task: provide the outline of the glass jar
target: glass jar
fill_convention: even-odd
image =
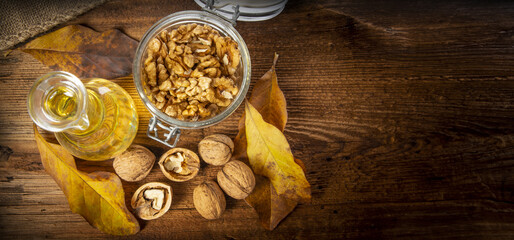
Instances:
[[[208,127],[218,123],[230,116],[240,105],[244,100],[249,88],[251,75],[251,65],[249,51],[243,39],[229,21],[208,12],[202,11],[182,11],[167,16],[155,23],[144,35],[137,48],[133,66],[133,77],[137,91],[145,106],[149,110],[152,115],[148,126],[147,133],[149,137],[170,147],[174,147],[179,139],[180,133],[180,129],[196,129]],[[206,25],[211,27],[219,32],[223,36],[228,36],[238,43],[241,57],[239,66],[236,70],[236,83],[240,89],[237,95],[229,106],[216,115],[208,119],[200,121],[184,121],[173,118],[164,113],[152,104],[145,89],[146,82],[142,81],[143,67],[144,61],[147,54],[148,42],[164,30],[170,30],[184,24],[189,24],[193,23]],[[171,143],[172,139],[175,140]]]
[[[224,17],[229,19],[233,18],[234,15],[238,15],[237,18],[238,21],[252,21],[250,22],[267,20],[277,16],[284,10],[287,0],[258,0],[260,1],[251,0],[194,0],[199,6],[205,9],[210,9]]]
[[[97,78],[88,79],[86,85],[75,76],[67,72],[57,71],[42,76],[33,84],[28,97],[28,110],[33,121],[41,128],[54,133],[59,143],[74,156],[82,159],[95,161],[106,160],[122,152],[128,148],[136,136],[138,125],[138,117],[134,101],[126,91],[118,85],[108,80]]]

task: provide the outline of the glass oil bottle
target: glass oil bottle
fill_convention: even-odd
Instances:
[[[118,85],[110,81],[99,78],[88,79],[87,83],[83,84],[81,80],[69,73],[61,71],[49,73],[39,78],[34,84],[28,95],[28,107],[31,118],[41,128],[55,133],[58,142],[73,155],[82,159],[96,161],[105,160],[113,157],[127,149],[136,136],[138,125],[138,116],[134,101],[126,91]]]

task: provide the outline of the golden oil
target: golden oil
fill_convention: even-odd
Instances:
[[[95,78],[85,84],[87,91],[87,109],[83,120],[88,122],[86,129],[78,129],[74,128],[61,132],[55,134],[58,141],[70,151],[75,156],[88,160],[103,160],[111,158],[128,148],[136,135],[138,126],[138,117],[135,104],[129,94],[118,85],[110,81],[103,79]],[[73,96],[67,95],[63,92],[60,97],[57,94],[55,98],[49,98],[48,106],[56,115],[69,113],[73,113]]]
[[[45,112],[51,114],[53,118],[60,120],[65,120],[71,117],[75,116],[77,109],[77,96],[75,92],[68,88],[64,86],[59,86],[54,88],[47,94],[47,98],[44,103]]]
[[[108,80],[97,78],[87,79],[85,84],[75,76],[67,72],[57,71],[42,76],[35,82],[29,93],[28,100],[28,108],[30,116],[39,127],[54,133],[60,144],[73,155],[79,158],[96,161],[109,159],[127,149],[136,136],[138,125],[138,115],[134,101],[126,91],[118,85]]]

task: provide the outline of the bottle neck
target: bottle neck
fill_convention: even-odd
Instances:
[[[89,94],[84,85],[77,77],[69,73],[61,71],[57,71],[46,74],[39,78],[34,84],[29,93],[28,102],[28,107],[29,113],[34,122],[40,127],[46,130],[53,132],[73,131],[78,132],[88,131],[91,127],[91,120],[89,117],[95,107],[95,103],[91,103]]]
[[[84,125],[76,128],[71,128],[64,130],[65,132],[76,135],[85,135],[95,131],[101,126],[103,121],[104,117],[105,110],[103,104],[100,99],[99,95],[95,92],[91,90],[87,89],[87,102],[83,120],[79,122],[79,124],[88,123]]]

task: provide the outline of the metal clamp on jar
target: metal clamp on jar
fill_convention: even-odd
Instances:
[[[204,11],[182,11],[167,16],[155,23],[144,35],[136,51],[135,59],[133,65],[133,76],[137,91],[145,106],[149,110],[152,115],[148,126],[147,133],[148,137],[167,146],[172,148],[176,146],[181,133],[181,129],[196,129],[208,127],[218,123],[230,116],[240,105],[243,101],[248,91],[251,79],[251,65],[249,51],[243,39],[238,32],[234,29],[235,21],[240,17],[245,21],[258,21],[271,18],[279,14],[283,9],[287,1],[279,1],[275,0],[259,2],[257,7],[247,1],[230,1],[194,0],[202,7]],[[220,36],[227,36],[237,43],[240,54],[239,64],[236,70],[236,80],[234,81],[239,90],[237,95],[233,96],[233,101],[227,106],[223,108],[220,112],[213,116],[204,120],[194,121],[181,120],[171,117],[155,106],[149,98],[150,94],[143,78],[145,57],[147,57],[149,42],[165,30],[175,29],[182,25],[193,24],[206,25],[219,32]],[[232,2],[242,2],[242,4],[235,4]]]

